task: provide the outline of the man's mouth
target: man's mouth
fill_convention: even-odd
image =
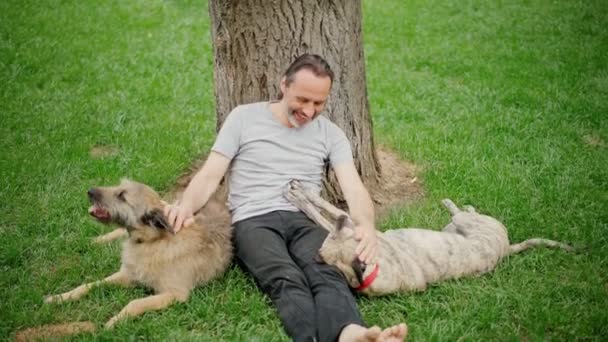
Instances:
[[[98,204],[93,204],[89,209],[89,214],[97,219],[101,221],[106,222],[110,221],[111,217],[110,213],[105,209],[103,208]]]

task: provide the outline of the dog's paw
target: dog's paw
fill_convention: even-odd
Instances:
[[[128,233],[127,229],[123,227],[115,228],[112,232],[98,236],[92,239],[92,242],[96,244],[104,244],[109,243],[113,241],[127,236],[129,234]]]
[[[61,296],[59,295],[48,295],[43,298],[44,303],[48,303],[47,304],[59,302],[61,301]]]
[[[101,235],[103,236],[98,236],[92,239],[91,238],[92,243],[97,244],[103,244],[107,243],[112,240],[108,240],[105,235]]]
[[[107,329],[113,329],[116,324],[121,320],[121,317],[119,315],[115,315],[117,316],[112,317],[109,321],[105,323],[104,328]]]
[[[469,213],[477,213],[474,207],[470,205],[465,205],[464,207],[463,205],[463,210]]]
[[[60,303],[77,299],[77,297],[74,297],[73,291],[69,292],[63,293],[62,294],[48,295],[44,297],[44,302],[47,303]]]

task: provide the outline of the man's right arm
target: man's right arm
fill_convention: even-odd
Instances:
[[[173,205],[169,205],[165,207],[165,215],[176,234],[183,226],[187,226],[191,221],[193,214],[205,205],[211,196],[216,190],[222,178],[225,174],[230,164],[231,160],[225,156],[217,152],[211,151],[206,161],[201,169],[190,182],[184,192],[181,201]]]

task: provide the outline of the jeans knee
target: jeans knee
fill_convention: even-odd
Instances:
[[[313,289],[318,286],[337,286],[341,287],[343,285],[347,286],[346,278],[344,276],[336,267],[329,265],[315,265],[310,267],[310,269],[306,270],[306,273],[310,282],[310,285]]]
[[[263,290],[273,299],[280,298],[283,294],[288,293],[294,290],[297,291],[307,291],[308,287],[306,280],[303,275],[298,274],[294,272],[286,272],[279,276],[268,279],[260,284]]]

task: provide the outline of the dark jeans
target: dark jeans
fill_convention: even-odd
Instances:
[[[258,285],[270,298],[276,307],[281,320],[288,334],[296,341],[336,341],[343,327],[352,323],[364,325],[357,309],[354,297],[341,273],[333,266],[317,263],[314,259],[322,243],[327,235],[327,231],[317,225],[301,212],[277,211],[236,222],[234,228],[235,254],[240,265],[253,276]]]

